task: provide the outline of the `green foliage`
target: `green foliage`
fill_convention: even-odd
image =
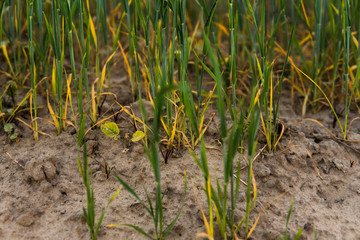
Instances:
[[[285,231],[283,238],[282,236],[280,236],[280,240],[290,240],[292,239],[288,232],[288,225],[291,215],[293,207],[293,199],[291,202],[290,208],[287,215]],[[293,239],[293,240],[297,240],[300,239],[300,238],[302,234],[303,229],[301,228],[300,228],[297,233]]]
[[[10,123],[8,123],[4,125],[4,130],[8,135],[10,140],[14,140],[18,138],[18,134],[17,133],[13,133],[14,129],[13,125]]]
[[[241,0],[198,0],[194,1],[178,0],[114,0],[110,1],[64,0],[7,0],[0,3],[0,38],[2,54],[7,69],[1,72],[6,77],[3,91],[0,95],[0,115],[6,133],[11,140],[18,137],[10,123],[26,102],[31,116],[29,121],[37,141],[39,116],[38,96],[47,97],[47,108],[59,133],[69,125],[74,125],[77,131],[79,169],[86,191],[87,204],[83,211],[92,239],[96,239],[105,211],[96,222],[95,217],[95,196],[92,184],[92,174],[88,164],[85,136],[89,122],[94,129],[109,117],[101,115],[102,101],[107,101],[112,89],[110,78],[110,69],[117,60],[119,52],[129,79],[132,100],[139,100],[143,120],[135,116],[133,122],[136,131],[130,141],[143,143],[150,163],[154,171],[155,201],[151,202],[148,192],[144,202],[122,178],[116,177],[129,193],[141,202],[154,221],[155,236],[151,236],[140,228],[130,224],[121,224],[132,228],[150,239],[161,239],[167,236],[177,220],[182,209],[165,228],[162,200],[161,175],[159,150],[164,148],[171,153],[174,149],[184,147],[189,149],[204,178],[204,186],[209,212],[214,213],[223,239],[236,237],[239,232],[245,233],[247,239],[254,228],[250,226],[249,218],[256,199],[255,184],[252,180],[252,164],[257,148],[257,139],[260,124],[264,130],[269,152],[275,151],[285,128],[279,120],[283,86],[289,84],[293,101],[297,91],[303,106],[303,115],[310,106],[314,113],[325,107],[331,108],[344,139],[348,138],[350,109],[355,100],[359,104],[360,54],[360,0],[340,0],[293,1],[277,0],[264,1]],[[219,122],[218,130],[223,154],[223,177],[213,183],[207,161],[204,134],[207,128],[205,121],[215,100],[216,118]],[[246,195],[246,214],[239,223],[235,223],[235,209],[239,206],[240,178],[240,159],[245,153],[249,162]],[[115,122],[105,122],[99,127],[105,135],[115,140],[119,137],[120,130]],[[154,107],[154,118],[148,118],[142,99],[148,99]],[[344,107],[343,120],[335,110],[335,103]],[[23,100],[17,102],[17,98],[23,89],[29,90]],[[195,146],[199,146],[200,157],[194,154]],[[73,107],[72,96],[75,96],[77,108]],[[288,224],[292,208],[292,204],[286,220]],[[284,239],[288,239],[287,225]]]
[[[12,133],[14,134],[11,134],[9,138],[12,140],[13,140],[17,139],[18,135],[17,133]]]
[[[8,123],[4,125],[4,131],[9,134],[14,130],[12,129],[14,129],[12,124],[10,123]]]
[[[180,215],[185,202],[187,187],[186,172],[184,172],[184,197],[178,212],[176,216],[172,220],[169,225],[165,226],[163,207],[163,202],[162,202],[164,195],[162,192],[161,183],[161,177],[159,153],[159,141],[160,143],[159,130],[162,110],[167,92],[172,90],[172,87],[167,87],[163,84],[156,96],[155,101],[155,111],[152,129],[153,136],[150,139],[150,148],[144,146],[149,161],[150,161],[154,174],[154,182],[156,186],[155,201],[154,203],[151,198],[146,189],[145,188],[147,204],[140,198],[134,189],[121,178],[116,175],[116,177],[119,182],[134,198],[138,200],[152,218],[154,223],[155,237],[149,235],[140,227],[130,224],[111,224],[110,227],[119,226],[127,226],[132,228],[141,234],[150,239],[162,240],[168,235],[173,228]],[[140,105],[142,109],[143,121],[146,121],[145,110],[140,98]],[[138,131],[137,135],[143,136],[143,134]]]

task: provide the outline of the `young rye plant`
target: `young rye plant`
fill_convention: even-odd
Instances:
[[[146,0],[47,0],[7,0],[0,3],[0,29],[1,49],[5,70],[1,70],[3,86],[0,96],[0,119],[9,138],[17,139],[11,124],[16,120],[25,123],[33,132],[35,141],[39,139],[43,112],[47,110],[53,120],[44,119],[55,126],[57,135],[71,125],[76,129],[78,144],[78,166],[84,185],[87,200],[84,215],[92,240],[97,238],[106,207],[96,222],[95,213],[95,197],[86,146],[86,131],[99,127],[115,140],[120,135],[117,126],[105,121],[112,116],[102,116],[102,105],[115,87],[111,81],[110,72],[112,65],[122,63],[128,75],[132,101],[138,100],[141,106],[142,120],[122,106],[114,119],[123,111],[132,117],[137,132],[133,136],[133,141],[142,141],[154,172],[155,201],[146,190],[145,201],[121,177],[115,176],[124,188],[140,202],[154,220],[154,237],[138,226],[126,224],[151,239],[163,239],[168,235],[178,219],[182,208],[168,226],[164,225],[163,194],[160,166],[160,152],[167,163],[174,151],[186,146],[192,154],[203,175],[203,189],[206,196],[210,219],[207,224],[207,237],[214,238],[214,216],[223,239],[249,238],[257,224],[250,226],[250,214],[256,199],[256,183],[252,167],[257,144],[258,128],[261,123],[269,153],[277,150],[285,125],[280,120],[283,88],[289,87],[293,101],[299,100],[304,114],[309,106],[313,113],[330,108],[334,115],[334,128],[337,122],[344,140],[348,140],[352,107],[359,106],[360,50],[360,0],[290,0],[253,1],[249,0]],[[204,135],[209,125],[217,122],[223,156],[223,175],[221,180],[210,173]],[[239,206],[240,180],[240,156],[248,160],[247,168],[246,211],[240,222],[235,222],[235,209]],[[151,124],[143,105],[143,99],[151,102],[155,114]],[[214,114],[210,115],[213,100],[217,103]],[[30,113],[27,122],[22,117],[24,112]],[[291,215],[291,205],[285,229]],[[199,146],[199,157],[194,153]],[[41,106],[43,99],[47,100],[45,106]],[[108,177],[110,171],[104,162]],[[287,229],[284,238],[289,239]],[[119,189],[110,201],[118,194]]]
[[[177,214],[168,226],[164,226],[164,217],[162,201],[165,193],[162,192],[161,183],[160,165],[159,148],[159,143],[160,139],[159,134],[160,118],[166,94],[172,88],[168,89],[165,85],[162,85],[155,99],[155,113],[152,130],[152,136],[149,140],[149,148],[144,144],[145,150],[154,172],[156,188],[155,203],[151,200],[151,197],[146,189],[145,190],[147,203],[143,200],[140,197],[133,188],[120,177],[116,175],[117,179],[127,191],[137,199],[152,218],[154,224],[155,236],[151,236],[143,229],[141,227],[125,223],[107,225],[108,227],[127,226],[132,228],[141,234],[150,239],[162,240],[170,233],[179,217],[183,207],[186,194],[187,183],[186,178],[186,172],[184,172],[184,198]],[[143,108],[142,113],[146,112]],[[144,121],[147,119],[143,116]]]
[[[291,215],[293,208],[293,199],[291,202],[290,208],[287,215],[285,230],[284,236],[280,236],[280,240],[290,240],[292,239],[288,232],[288,225]],[[297,233],[293,239],[293,240],[297,240],[300,239],[300,238],[302,234],[303,229],[301,228],[300,228]]]

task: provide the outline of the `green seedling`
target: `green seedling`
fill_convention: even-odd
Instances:
[[[106,179],[109,179],[111,174],[111,170],[112,171],[114,167],[110,167],[107,163],[108,162],[104,159],[103,158],[103,163],[102,163],[97,160],[96,161],[102,168],[104,172],[106,175]]]
[[[131,144],[131,142],[137,142],[143,140],[147,142],[143,139],[146,138],[146,134],[142,131],[136,131],[131,137],[129,133],[125,133],[125,135],[124,136],[120,138],[120,132],[119,128],[116,123],[108,121],[101,125],[101,130],[106,136],[115,140],[119,139],[124,145],[127,148],[129,148]]]
[[[8,123],[4,125],[4,130],[7,134],[11,140],[13,140],[17,139],[18,135],[18,134],[14,132],[14,128],[12,124],[10,123]]]
[[[283,237],[281,236],[280,235],[280,240],[291,240],[291,237],[288,232],[288,225],[292,211],[293,207],[293,199],[291,202],[290,209],[289,209],[287,217],[286,222],[285,232]],[[300,239],[300,238],[302,234],[303,228],[300,228],[295,236],[293,240],[297,240]]]
[[[160,240],[164,239],[171,231],[174,227],[180,215],[185,202],[187,185],[186,176],[186,172],[184,172],[184,197],[178,212],[177,214],[167,226],[165,224],[164,217],[163,200],[164,194],[161,187],[161,178],[159,154],[159,142],[160,140],[159,131],[161,111],[164,104],[166,93],[173,88],[168,88],[162,84],[162,88],[155,99],[155,111],[152,129],[153,134],[150,139],[150,147],[145,146],[145,151],[153,169],[156,188],[155,201],[152,201],[148,191],[145,189],[147,203],[141,199],[134,189],[119,176],[115,175],[120,184],[136,199],[138,200],[151,217],[153,219],[155,236],[150,235],[140,227],[132,224],[123,224],[125,223],[107,225],[110,227],[125,226],[132,228],[144,236],[149,239]],[[140,104],[144,121],[145,121],[146,117],[144,108],[142,104]],[[135,136],[144,137],[144,134],[137,132]]]
[[[300,100],[304,114],[310,105],[315,113],[324,108],[331,108],[334,114],[334,128],[337,122],[346,141],[351,122],[349,118],[354,102],[359,104],[360,56],[360,25],[359,0],[297,0],[270,0],[266,1],[242,0],[198,0],[194,1],[178,0],[46,0],[8,0],[0,2],[0,53],[4,62],[1,74],[0,119],[3,123],[5,132],[10,139],[17,139],[12,121],[21,110],[20,118],[28,113],[27,124],[33,129],[36,140],[38,136],[38,126],[46,116],[40,116],[38,101],[48,94],[48,108],[59,133],[69,125],[74,125],[77,131],[79,155],[78,162],[87,198],[84,214],[92,239],[96,239],[103,216],[95,222],[95,197],[92,184],[92,175],[86,154],[85,134],[87,125],[101,125],[102,132],[111,139],[123,141],[127,148],[134,142],[143,143],[155,176],[156,200],[151,203],[148,193],[143,205],[154,220],[154,236],[150,236],[138,227],[127,225],[153,239],[161,239],[167,236],[179,216],[172,216],[174,220],[167,229],[164,224],[160,170],[161,154],[166,163],[174,151],[186,146],[194,155],[195,147],[199,147],[200,156],[194,158],[205,178],[203,183],[209,211],[208,236],[214,237],[213,225],[217,223],[223,239],[236,239],[241,231],[243,238],[249,238],[255,226],[250,226],[249,216],[256,199],[256,182],[252,178],[252,163],[257,144],[258,125],[262,126],[270,153],[281,147],[280,138],[285,127],[280,120],[280,109],[283,103],[282,89],[290,88],[293,100]],[[113,123],[100,120],[105,114],[101,110],[111,92],[116,87],[110,80],[110,67],[120,65],[128,75],[132,101],[147,99],[153,104],[153,128],[148,123],[150,114],[142,109],[143,121],[132,116],[135,134],[121,134],[117,123],[123,117],[113,111]],[[207,163],[205,141],[206,123],[212,109],[220,123],[217,127],[221,137],[218,145],[223,148],[223,175],[215,184],[210,181],[210,173]],[[244,144],[247,138],[248,152],[248,173],[246,197],[246,213],[239,223],[235,222],[235,209],[239,201],[238,157],[245,157]],[[344,117],[340,119],[333,107],[338,104],[344,109]],[[20,94],[27,89],[26,97],[17,103],[16,94]],[[111,170],[106,162],[101,163],[108,178]],[[77,107],[73,109],[72,96],[76,98]],[[116,54],[118,47],[121,52],[121,61]],[[133,191],[123,184],[130,193],[137,198]],[[295,99],[295,91],[300,94],[300,98]],[[70,106],[73,117],[67,115]],[[289,239],[286,228],[285,239]]]

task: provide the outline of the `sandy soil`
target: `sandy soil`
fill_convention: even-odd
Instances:
[[[253,239],[277,239],[284,233],[287,213],[293,198],[294,206],[289,225],[290,232],[293,236],[299,228],[304,227],[302,239],[353,239],[360,239],[360,170],[359,159],[360,147],[359,143],[343,142],[335,139],[323,128],[311,121],[296,122],[302,119],[293,108],[288,100],[284,98],[280,116],[286,128],[277,152],[272,154],[261,152],[253,165],[258,188],[258,199],[255,207],[251,214],[252,224],[268,203],[269,207],[262,213],[259,223],[252,236]],[[77,165],[76,133],[71,128],[57,136],[53,127],[43,124],[43,129],[52,136],[41,136],[38,142],[34,143],[31,130],[16,120],[16,130],[22,137],[19,142],[11,142],[1,128],[0,137],[1,148],[0,160],[0,239],[89,239],[87,227],[82,218],[82,207],[86,206],[85,192]],[[113,176],[107,177],[99,163],[105,159],[112,169],[137,190],[141,198],[145,198],[144,186],[154,196],[153,172],[140,143],[131,143],[123,137],[134,132],[134,128],[124,127],[121,130],[122,139],[114,141],[108,138],[98,129],[90,132],[87,137],[96,198],[97,216],[120,185]],[[163,163],[161,169],[163,189],[168,191],[164,198],[165,218],[168,223],[175,216],[183,197],[183,174],[186,169],[188,180],[188,193],[183,211],[174,229],[168,239],[196,239],[196,233],[204,232],[204,225],[199,207],[196,202],[191,182],[199,189],[202,183],[201,172],[186,149],[171,158],[168,164]],[[138,233],[126,227],[106,228],[105,225],[115,223],[129,223],[137,225],[152,233],[152,221],[140,204],[123,189],[108,209],[98,239],[144,239]],[[221,181],[222,163],[221,150],[209,149],[208,155],[212,178],[218,177]],[[330,110],[323,110],[315,116],[306,116],[315,118],[335,133],[339,130],[332,128],[333,120]],[[238,221],[245,213],[245,186],[241,185],[241,197],[237,211]],[[355,121],[350,130],[349,139],[360,140],[360,121]],[[206,140],[208,146],[215,146],[214,139],[218,137],[213,124],[207,133]],[[241,179],[246,180],[246,165],[242,159]],[[263,138],[259,137],[258,152],[265,146]],[[199,190],[200,200],[205,207],[205,195]],[[11,158],[19,162],[20,166],[14,163]],[[351,118],[359,115],[352,113]],[[285,192],[282,197],[276,198]],[[319,169],[318,173],[314,165]]]

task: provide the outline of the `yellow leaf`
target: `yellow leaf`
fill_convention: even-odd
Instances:
[[[352,35],[353,41],[357,49],[359,49],[359,45],[358,41],[355,36],[355,31]]]
[[[101,79],[100,85],[100,89],[101,91],[104,83],[106,71],[108,62],[112,59],[116,52],[115,50],[114,52],[107,60],[102,70]]]
[[[106,226],[106,227],[110,227],[111,228],[116,227],[122,224],[109,224],[107,225]]]
[[[107,136],[116,140],[119,134],[119,129],[117,125],[113,122],[106,121],[102,126],[101,124],[101,131]]]
[[[47,100],[48,108],[52,118],[53,118],[54,124],[56,126],[58,133],[59,135],[60,133],[60,126],[57,118],[58,118],[56,114],[54,112],[49,101],[49,95],[47,92]]]
[[[65,103],[63,121],[64,119],[64,127],[65,125],[67,114],[68,101],[70,101],[70,104],[72,104],[71,101],[71,89],[70,87],[72,79],[72,74],[70,74],[69,77],[66,78],[67,88],[66,100]]]
[[[109,204],[114,200],[121,190],[122,188],[122,187],[121,185],[115,193],[114,193],[109,202]]]
[[[331,6],[337,15],[339,15],[339,10],[335,7],[333,3],[330,3]]]
[[[91,34],[93,38],[95,45],[96,48],[97,46],[97,42],[96,33],[93,21],[92,20],[91,14],[90,11],[89,0],[87,0],[87,6],[89,18],[90,28]]]
[[[136,131],[133,135],[132,139],[130,139],[134,142],[137,142],[141,140],[146,136],[144,132],[140,131]]]
[[[56,62],[55,58],[53,58],[53,62],[52,75],[52,82],[51,80],[52,85],[53,95],[55,96],[57,91],[56,84]]]
[[[95,84],[97,83],[99,79],[97,78],[93,83],[91,87],[91,101],[92,107],[91,105],[92,109],[91,107],[92,110],[91,115],[92,122],[95,123],[96,121],[96,99],[95,88]]]
[[[15,75],[13,68],[11,64],[11,62],[8,55],[7,50],[5,45],[2,45],[2,50],[5,57],[10,68],[11,72],[13,75],[14,77]]]

